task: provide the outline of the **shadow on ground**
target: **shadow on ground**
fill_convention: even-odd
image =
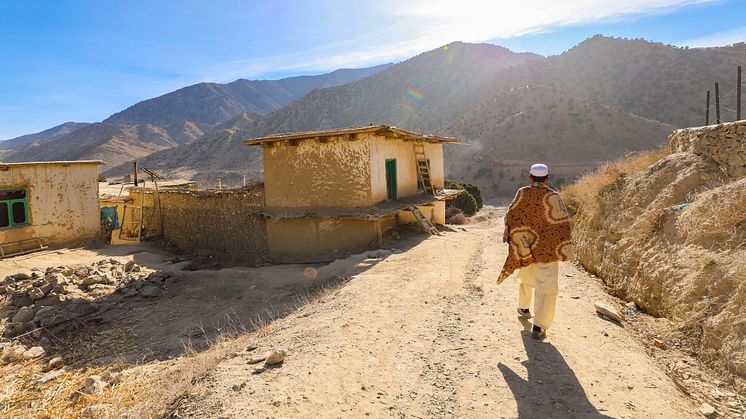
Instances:
[[[524,379],[502,363],[498,364],[498,368],[503,375],[506,382],[513,393],[518,406],[518,417],[525,418],[549,417],[558,418],[611,418],[600,413],[589,400],[584,390],[573,371],[566,362],[558,350],[550,343],[540,342],[532,338],[528,329],[522,332],[522,339],[528,358],[523,364],[526,369],[528,378]]]

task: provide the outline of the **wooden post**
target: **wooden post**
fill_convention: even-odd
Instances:
[[[720,120],[720,85],[717,83],[715,83],[715,116],[716,120],[715,123],[718,124],[722,122],[724,122]]]
[[[706,97],[706,112],[705,125],[709,125],[709,121],[710,111],[709,112],[710,104],[710,92],[708,89]]]
[[[145,190],[144,183],[141,189],[141,197],[140,218],[140,222],[138,232],[138,242],[142,242],[142,233],[144,225],[143,226],[144,220],[144,210]]]
[[[133,172],[134,186],[137,187],[138,185],[138,178],[137,163],[135,160],[133,163]]]
[[[737,85],[736,108],[736,120],[741,120],[741,110],[742,82],[742,67],[738,65],[737,72]]]

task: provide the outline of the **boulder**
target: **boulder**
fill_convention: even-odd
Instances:
[[[4,295],[8,293],[8,287],[6,286],[0,286],[0,295]]]
[[[125,273],[126,272],[128,272],[132,271],[135,266],[135,262],[133,261],[128,261],[124,266]]]
[[[35,313],[36,313],[36,309],[32,307],[24,307],[19,309],[16,313],[12,318],[12,323],[19,323],[28,322],[34,319]]]
[[[33,278],[32,277],[32,273],[22,272],[14,275],[13,276],[14,280],[17,281],[25,280]]]
[[[47,319],[59,314],[59,310],[52,306],[44,306],[37,311],[34,316],[33,320],[40,323]]]
[[[63,366],[64,362],[62,357],[55,357],[50,360],[47,366],[48,369],[56,369],[62,366]]]

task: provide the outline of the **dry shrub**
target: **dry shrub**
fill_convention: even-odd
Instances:
[[[458,225],[462,225],[467,223],[467,219],[463,212],[460,208],[452,207],[446,209],[446,224]]]

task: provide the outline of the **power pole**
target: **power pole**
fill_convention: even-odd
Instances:
[[[710,107],[710,92],[711,91],[707,90],[706,101],[706,112],[705,125],[709,125]]]
[[[716,113],[716,123],[719,124],[722,122],[720,116],[719,85],[716,81],[715,86],[715,93]]]

